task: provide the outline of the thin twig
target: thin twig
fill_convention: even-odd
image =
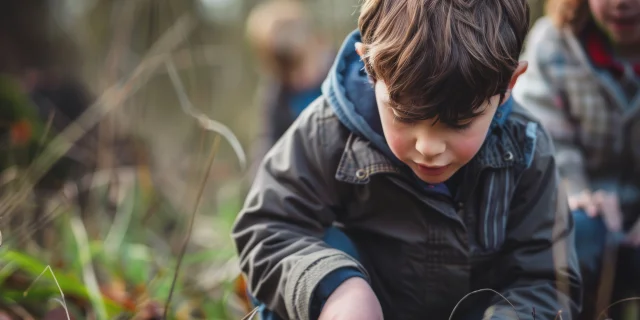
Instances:
[[[154,192],[152,196],[153,197],[148,207],[145,211],[145,212],[142,216],[141,223],[143,226],[147,226],[151,217],[157,212],[163,200]]]
[[[259,307],[255,307],[252,311],[242,318],[241,320],[250,320],[254,318],[258,313],[259,309]]]
[[[200,126],[210,131],[213,131],[221,135],[229,142],[237,157],[243,170],[245,169],[247,160],[245,153],[239,141],[232,131],[228,127],[223,124],[208,117],[203,113],[195,108],[189,99],[183,84],[171,59],[167,59],[165,62],[169,76],[175,89],[179,99],[181,107],[184,113],[192,117],[197,120]]]
[[[614,306],[619,304],[622,303],[632,301],[640,301],[640,297],[632,297],[630,298],[622,299],[615,302],[611,304],[598,315],[597,319],[601,319],[602,317],[607,315],[608,310]]]
[[[488,291],[494,293],[498,295],[511,306],[515,313],[518,320],[520,320],[517,310],[513,304],[505,297],[500,293],[495,290],[488,288],[484,288],[486,289],[481,289],[471,292],[466,295],[457,303],[452,311],[450,316],[449,319],[450,320],[452,319],[454,315],[456,310],[462,302],[463,301],[470,296],[477,293]]]
[[[201,204],[202,197],[206,186],[210,176],[210,172],[217,152],[220,144],[220,135],[216,135],[214,139],[212,148],[209,155],[206,170],[199,189],[191,216],[187,234],[183,242],[179,253],[178,260],[174,275],[172,281],[168,297],[165,304],[163,319],[167,319],[167,316],[171,300],[180,269],[192,232],[196,216]]]
[[[111,18],[118,17],[111,22],[115,25],[115,32],[106,61],[105,65],[106,83],[110,85],[118,78],[117,70],[122,58],[130,50],[127,46],[131,40],[131,37],[133,29],[133,22],[137,12],[139,1],[133,1],[124,1],[119,3],[118,13],[115,15],[112,14]]]
[[[14,235],[8,238],[7,241],[12,241],[17,238],[19,239],[17,245],[19,245],[30,239],[31,236],[43,227],[50,222],[61,213],[64,211],[60,209],[66,209],[66,207],[62,207],[63,204],[61,203],[48,212],[43,215],[36,221],[16,231]]]
[[[51,273],[53,279],[59,291],[62,298],[61,300],[57,299],[53,299],[56,301],[60,303],[65,311],[67,319],[67,320],[71,320],[68,310],[65,299],[64,294],[50,265],[47,265],[43,271],[39,274],[39,276],[34,279],[27,289],[23,292],[23,296],[26,297],[33,286],[39,279],[47,270]]]
[[[45,145],[46,138],[47,138],[49,133],[51,130],[54,118],[56,113],[56,109],[54,109],[48,117],[45,127],[45,129],[42,135],[38,144],[41,147]]]

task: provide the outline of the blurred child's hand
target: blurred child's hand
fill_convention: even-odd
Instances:
[[[584,210],[589,217],[595,217],[598,213],[598,209],[594,201],[591,191],[585,190],[580,193],[569,197],[569,204],[571,211],[579,210],[580,209]]]
[[[621,230],[622,226],[622,214],[620,208],[618,197],[615,193],[608,192],[601,190],[593,193],[587,190],[585,190],[579,194],[569,197],[569,204],[571,211],[575,210],[582,209],[591,217],[601,216],[608,230],[616,232]]]
[[[622,214],[617,194],[603,191],[598,191],[593,194],[593,198],[599,213],[602,217],[605,224],[610,231],[615,232],[622,230]]]
[[[378,300],[375,294],[367,282],[363,278],[355,277],[347,280],[343,283],[331,294],[326,302],[320,315],[319,320],[379,320],[383,319],[382,309]]]
[[[635,247],[640,247],[640,219],[638,219],[635,223],[634,225],[627,235],[625,241],[628,244]]]

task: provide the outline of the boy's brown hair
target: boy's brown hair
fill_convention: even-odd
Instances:
[[[518,64],[518,60],[529,26],[529,8],[526,0],[364,0],[358,23],[365,49],[364,61],[366,70],[374,81],[383,81],[387,85],[392,107],[408,120],[436,119],[445,123],[454,124],[461,120],[472,118],[482,112],[479,107],[492,96],[505,94],[512,75]]]

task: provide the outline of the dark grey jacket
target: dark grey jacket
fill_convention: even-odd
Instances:
[[[475,158],[467,165],[463,184],[459,187],[457,203],[429,196],[368,141],[354,134],[343,125],[325,98],[320,98],[304,112],[267,155],[259,170],[233,231],[243,271],[248,278],[250,292],[285,319],[308,319],[310,298],[317,284],[331,271],[345,267],[355,267],[365,273],[383,308],[385,319],[447,319],[458,301],[474,290],[488,288],[498,291],[515,306],[521,318],[530,318],[534,307],[537,319],[553,319],[561,309],[565,320],[574,318],[580,308],[580,281],[572,234],[573,223],[569,214],[565,195],[559,192],[557,171],[549,135],[517,104],[503,125],[494,129]],[[337,222],[357,246],[361,263],[321,241],[324,229]],[[490,319],[515,319],[511,307],[495,294]]]

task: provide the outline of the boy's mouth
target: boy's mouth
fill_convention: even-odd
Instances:
[[[446,172],[450,165],[440,166],[429,166],[418,164],[418,168],[420,172],[428,176],[438,176]]]

